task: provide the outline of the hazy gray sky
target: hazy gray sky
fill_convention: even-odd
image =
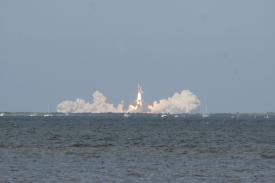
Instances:
[[[81,98],[89,99],[92,91],[99,90],[105,94],[111,103],[117,103],[123,100],[128,103],[135,98],[137,81],[142,81],[146,102],[150,103],[155,100],[170,96],[175,92],[184,89],[189,89],[200,98],[203,104],[207,103],[210,112],[252,112],[275,111],[275,10],[275,0],[269,0],[137,0],[77,0],[49,0],[45,1],[33,0],[0,0],[0,111],[47,111],[49,105],[52,112],[61,100]]]

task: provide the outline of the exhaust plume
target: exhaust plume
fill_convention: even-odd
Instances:
[[[200,105],[200,101],[197,96],[192,93],[191,91],[187,90],[183,90],[179,93],[175,93],[173,96],[166,99],[162,99],[154,102],[146,108],[144,105],[143,96],[143,92],[142,88],[140,84],[138,84],[137,97],[133,105],[129,105],[128,110],[124,110],[124,106],[123,102],[116,106],[113,104],[107,102],[107,98],[101,92],[97,91],[93,93],[93,99],[92,103],[86,101],[82,99],[76,99],[76,101],[72,101],[68,100],[61,102],[57,107],[57,112],[66,113],[105,113],[109,112],[116,113],[122,113],[126,112],[131,113],[145,112],[150,113],[168,113],[173,114],[190,113],[194,110]]]
[[[168,98],[169,99],[162,99],[157,102],[156,101],[151,105],[148,106],[149,112],[152,113],[168,113],[172,114],[189,113],[196,109],[200,104],[200,102],[196,95],[194,95],[191,91],[187,90],[184,90],[179,93],[175,93],[173,96]]]
[[[143,92],[142,88],[140,84],[138,84],[138,90],[137,97],[135,103],[135,105],[129,105],[127,113],[128,112],[142,112],[143,106]]]
[[[57,112],[66,113],[105,113],[107,112],[120,113],[124,111],[123,102],[121,102],[116,108],[114,105],[107,102],[107,98],[101,92],[97,91],[93,93],[93,99],[92,103],[86,102],[86,101],[82,99],[78,99],[75,101],[69,101],[69,100],[61,102],[57,107]]]

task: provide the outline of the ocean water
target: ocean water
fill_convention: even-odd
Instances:
[[[53,116],[45,116],[41,115],[29,116],[25,114],[8,114],[0,118],[0,183],[32,182],[36,183],[43,182],[59,183],[76,182],[184,182],[205,182],[209,183],[218,182],[266,182],[275,183],[275,119],[272,115],[268,119],[261,115],[237,115],[223,114],[212,115],[207,118],[203,118],[199,115],[189,115],[169,116],[162,118],[158,115],[135,114],[125,119],[122,114],[76,115],[67,115],[53,114]]]

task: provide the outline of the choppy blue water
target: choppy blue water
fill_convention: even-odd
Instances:
[[[121,115],[103,114],[99,115],[49,116],[6,116],[0,117],[0,182],[56,182],[60,183],[65,182],[210,182],[266,182],[275,183],[275,118],[266,119],[262,116],[242,116],[216,115],[205,119],[195,115],[183,116],[170,116],[163,118],[157,115],[138,115],[125,118]]]

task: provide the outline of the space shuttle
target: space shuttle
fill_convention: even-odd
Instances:
[[[127,113],[128,112],[134,112],[134,113],[138,112],[142,112],[143,110],[143,92],[142,87],[140,83],[138,83],[137,90],[137,97],[134,103],[134,105],[129,105]]]
[[[138,90],[136,104],[137,109],[141,110],[143,105],[143,92],[142,87],[140,83],[138,83]]]

